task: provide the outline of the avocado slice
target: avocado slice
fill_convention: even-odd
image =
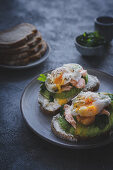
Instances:
[[[41,95],[43,96],[49,100],[50,96],[51,93],[47,90],[40,90]]]
[[[55,93],[54,97],[56,98],[63,99],[67,98],[71,98],[78,94],[78,92],[79,94],[82,89],[79,89],[74,87],[69,91],[65,91],[61,93]]]
[[[74,87],[69,91],[65,91],[61,93],[52,93],[47,90],[48,89],[42,90],[40,92],[45,98],[50,99],[50,96],[53,96],[55,98],[64,99],[71,98],[78,94],[79,94],[82,89],[78,89]]]

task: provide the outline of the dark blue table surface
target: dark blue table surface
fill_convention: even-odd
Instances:
[[[101,15],[113,15],[113,1],[99,0],[89,0],[91,1],[83,0],[0,0],[0,31],[22,22],[28,22],[34,24],[42,34],[44,39],[51,45],[51,52],[48,60],[39,66],[30,70],[18,71],[12,71],[0,69],[0,170],[76,170],[113,170],[113,143],[101,148],[89,150],[74,150],[64,149],[46,142],[41,139],[32,132],[26,125],[22,117],[20,109],[20,98],[25,87],[38,73],[44,72],[61,65],[64,63],[71,63],[75,62],[80,64],[87,68],[95,68],[113,75],[113,51],[112,42],[109,46],[105,56],[100,58],[90,57],[82,57],[77,51],[74,46],[74,39],[76,35],[85,31],[93,31],[94,27],[94,18]]]

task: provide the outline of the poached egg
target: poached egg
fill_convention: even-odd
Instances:
[[[80,77],[85,77],[87,73],[87,71],[85,70],[83,70],[82,66],[81,66],[78,64],[65,64],[61,67],[57,68],[50,73],[52,74],[48,74],[47,77],[45,84],[47,89],[49,89],[47,90],[54,93],[56,92],[61,93],[62,91],[61,87],[64,85],[64,86],[69,83],[70,83],[71,79],[72,80],[76,81],[76,83],[80,81],[79,80],[82,78]]]
[[[78,115],[82,117],[89,117],[94,116],[100,113],[105,107],[110,106],[108,105],[112,102],[111,101],[110,97],[102,93],[86,92],[82,92],[72,100],[72,104],[71,109],[72,115]]]

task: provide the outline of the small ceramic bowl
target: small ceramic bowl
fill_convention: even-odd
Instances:
[[[95,20],[95,30],[99,32],[101,36],[102,35],[103,36],[106,42],[110,42],[113,38],[113,17],[107,16],[100,16],[102,17],[97,17]]]
[[[86,56],[103,56],[105,52],[105,45],[100,45],[96,47],[88,47],[80,45],[77,40],[79,37],[78,35],[75,39],[75,45],[77,49],[81,54],[81,55]]]

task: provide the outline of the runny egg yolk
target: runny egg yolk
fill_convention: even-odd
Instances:
[[[81,116],[85,117],[90,116],[95,116],[98,112],[97,108],[91,103],[95,102],[91,99],[93,98],[86,98],[84,101],[84,103],[79,103],[79,102],[74,104],[75,112],[76,112]]]
[[[79,114],[79,115],[84,117],[89,116],[95,116],[98,112],[97,113],[97,109],[94,105],[91,105],[87,106],[82,106],[76,110]]]
[[[55,78],[54,83],[55,84],[56,84],[57,89],[58,87],[58,92],[61,93],[62,92],[61,88],[61,84],[62,86],[64,84],[64,80],[62,78],[62,74],[60,75],[59,76]]]
[[[67,99],[57,99],[58,103],[58,104],[62,105],[67,103],[68,102]]]

